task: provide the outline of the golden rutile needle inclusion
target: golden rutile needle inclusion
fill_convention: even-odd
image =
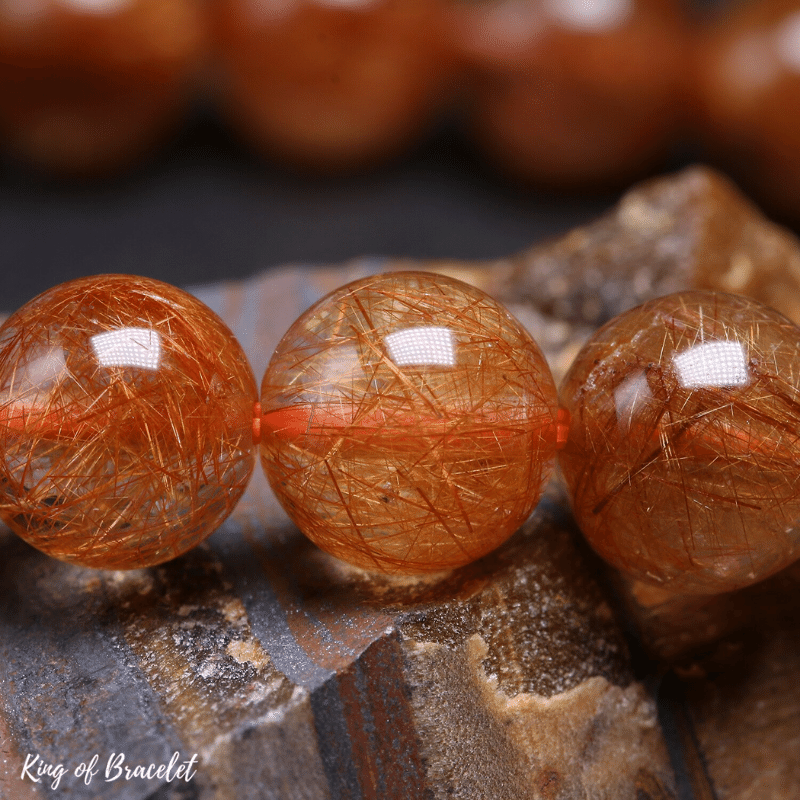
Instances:
[[[353,564],[383,572],[427,572],[458,566],[480,557],[508,538],[531,512],[553,467],[556,443],[557,396],[547,365],[532,338],[506,310],[478,289],[442,276],[419,273],[395,273],[363,279],[336,291],[312,307],[291,328],[278,347],[262,382],[263,427],[262,462],[273,488],[292,519],[320,547]]]
[[[593,547],[612,564],[635,577],[684,593],[710,594],[741,587],[764,578],[800,556],[800,329],[778,313],[747,298],[707,292],[687,292],[658,299],[622,315],[601,329],[584,347],[564,381],[562,401],[571,413],[569,440],[561,455],[563,471],[572,493],[577,521]]]
[[[253,466],[252,409],[256,396],[255,378],[237,341],[215,314],[187,293],[158,281],[119,275],[105,275],[65,283],[39,296],[10,317],[0,331],[0,514],[22,538],[52,556],[86,566],[121,569],[152,565],[173,558],[199,543],[229,514],[244,489]]]

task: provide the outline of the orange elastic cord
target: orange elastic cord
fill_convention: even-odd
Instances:
[[[571,416],[569,410],[559,406],[556,423],[556,448],[560,450],[564,448],[568,440],[569,428]]]
[[[253,432],[254,443],[258,444],[267,432],[286,440],[302,437],[340,436],[346,433],[349,438],[402,440],[422,435],[443,435],[450,444],[462,444],[470,439],[500,442],[519,433],[512,421],[500,422],[490,417],[474,420],[471,429],[462,435],[458,425],[451,427],[446,420],[432,418],[428,419],[418,414],[396,414],[388,418],[380,411],[359,415],[354,407],[334,406],[332,411],[322,406],[300,406],[283,408],[264,414],[260,403],[256,403],[254,409]],[[560,449],[567,443],[570,413],[560,407],[555,423],[547,423],[542,430],[542,436]]]
[[[257,401],[254,403],[252,429],[254,446],[260,444],[262,432],[262,410],[261,403]]]

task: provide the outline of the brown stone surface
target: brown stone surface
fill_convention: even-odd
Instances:
[[[689,715],[708,777],[719,800],[794,800],[800,783],[800,685],[796,677],[800,668],[800,651],[797,646],[796,609],[793,618],[786,616],[761,625],[748,636],[744,651],[736,667],[689,685],[686,694]]]
[[[418,581],[371,578],[319,552],[290,526],[241,518],[212,537],[211,544],[160,568],[127,573],[95,573],[49,560],[13,539],[3,541],[8,612],[3,618],[3,705],[16,750],[74,766],[99,751],[104,762],[111,752],[125,752],[129,764],[165,761],[174,750],[199,756],[200,768],[192,784],[197,797],[337,798],[490,797],[502,799],[597,796],[607,798],[672,797],[670,774],[652,699],[631,679],[625,648],[613,619],[556,507],[551,507],[491,557],[449,575]],[[157,781],[83,785],[65,778],[71,797],[143,798],[159,788]],[[663,794],[640,794],[649,785]],[[24,642],[12,634],[27,627]],[[20,798],[29,782],[17,781]]]
[[[7,800],[39,800],[42,796],[35,783],[26,783],[19,780],[20,766],[25,761],[21,756],[6,719],[0,714],[0,796]]]
[[[751,631],[773,616],[776,608],[800,612],[800,562],[796,562],[774,576],[744,589],[717,595],[680,595],[640,581],[615,578],[618,594],[629,615],[635,619],[641,639],[653,658],[676,666],[682,674],[689,676],[713,672],[735,664],[743,651]]]

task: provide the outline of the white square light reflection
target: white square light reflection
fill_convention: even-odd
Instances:
[[[455,350],[452,332],[449,328],[430,326],[402,329],[386,336],[384,340],[391,360],[399,366],[421,365],[442,366],[455,366]]]
[[[719,341],[696,345],[674,357],[674,363],[677,370],[679,383],[686,388],[713,388],[745,386],[749,381],[745,350],[740,342],[732,341]]]
[[[111,367],[137,367],[150,370],[157,370],[160,364],[162,347],[160,334],[151,328],[125,327],[90,337],[90,342],[96,357],[102,366]]]

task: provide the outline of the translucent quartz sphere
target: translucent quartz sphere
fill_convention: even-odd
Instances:
[[[545,360],[531,337],[503,307],[479,290],[447,277],[422,273],[393,273],[360,280],[329,294],[298,319],[279,344],[262,382],[263,431],[261,449],[263,467],[278,498],[297,525],[324,550],[361,567],[388,573],[415,573],[451,568],[477,559],[507,539],[530,514],[553,467],[556,441],[557,395]]]
[[[0,514],[16,533],[40,550],[65,561],[95,567],[122,569],[153,565],[175,557],[201,542],[229,514],[244,489],[254,462],[252,418],[257,386],[241,347],[217,316],[189,294],[159,281],[120,275],[106,275],[69,282],[43,293],[10,317],[0,330]]]
[[[562,386],[562,402],[571,413],[569,438],[560,460],[572,495],[577,522],[593,547],[610,563],[633,576],[685,594],[711,594],[749,585],[775,572],[800,557],[800,329],[777,312],[744,297],[706,292],[686,292],[657,299],[624,314],[604,326],[582,349]]]

